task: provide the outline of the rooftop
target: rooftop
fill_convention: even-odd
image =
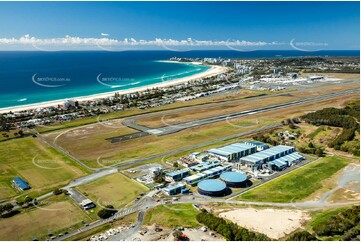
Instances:
[[[189,172],[189,169],[180,169],[182,170],[177,170],[170,172],[169,172],[165,175],[170,176],[174,177],[172,176],[178,176],[176,175],[182,174],[186,172]]]
[[[224,172],[226,173],[222,173],[220,177],[222,180],[230,182],[242,182],[247,180],[247,175],[243,173],[239,172]]]
[[[226,184],[222,181],[214,179],[208,179],[203,181],[202,180],[199,184],[198,182],[198,188],[204,191],[211,191],[215,192],[224,190],[226,188]]]
[[[255,163],[265,159],[283,152],[287,151],[291,149],[294,149],[294,147],[281,145],[280,145],[273,147],[253,154],[252,154],[242,158],[242,160]]]
[[[26,181],[19,177],[15,177],[13,180],[13,181],[16,185],[17,186],[23,190],[27,189],[31,188],[30,187]]]
[[[231,154],[238,153],[244,151],[246,151],[256,146],[252,144],[239,143],[235,143],[230,145],[229,145],[218,148],[216,148],[208,150],[209,153],[212,153],[224,156],[227,156]]]

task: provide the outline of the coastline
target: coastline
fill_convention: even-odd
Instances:
[[[17,112],[35,109],[39,108],[43,108],[60,105],[64,104],[64,102],[71,99],[75,99],[80,102],[84,101],[88,101],[100,99],[110,97],[117,93],[122,94],[126,94],[140,91],[144,91],[148,89],[166,87],[183,83],[197,79],[209,77],[224,73],[229,70],[227,67],[212,65],[206,65],[212,67],[207,70],[190,76],[189,76],[166,81],[144,86],[141,87],[131,88],[124,90],[102,93],[92,95],[76,97],[72,97],[64,99],[61,99],[43,102],[23,105],[0,108],[0,113]],[[200,65],[201,63],[196,62],[194,63],[189,63],[187,64]],[[181,62],[173,61],[168,62],[185,64],[185,63]],[[162,61],[167,62],[169,61]]]

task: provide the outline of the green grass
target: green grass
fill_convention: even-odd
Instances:
[[[47,239],[47,235],[50,231],[55,235],[76,229],[91,221],[79,207],[73,203],[68,197],[55,201],[57,202],[49,200],[47,205],[41,206],[41,208],[32,208],[31,210],[23,212],[10,218],[0,219],[0,225],[1,231],[0,236],[0,240],[31,240],[35,237],[40,240],[44,240]]]
[[[196,99],[185,103],[183,102],[178,102],[171,104],[145,110],[141,110],[136,108],[132,108],[124,111],[110,113],[106,114],[102,114],[99,119],[102,120],[107,120],[121,118],[139,114],[151,113],[161,111],[170,110],[178,108],[195,106],[200,105],[207,103],[217,103],[226,101],[243,99],[256,96],[263,94],[267,95],[270,92],[266,91],[258,91],[244,90],[240,90],[239,95],[231,96],[224,98],[219,99],[218,95],[204,98],[200,99]],[[55,124],[44,127],[45,126],[40,126],[36,128],[38,132],[42,133],[71,128],[77,127],[98,122],[98,117],[97,116],[93,117],[89,117],[81,119],[65,122],[61,124]]]
[[[120,173],[116,173],[111,175],[100,178],[94,181],[84,185],[78,187],[77,189],[81,192],[86,195],[94,202],[98,205],[97,208],[101,208],[102,206],[111,205],[118,209],[122,208],[129,204],[133,202],[136,197],[140,194],[149,190],[146,187],[131,179]]]
[[[238,200],[272,202],[287,202],[298,201],[306,198],[319,189],[322,188],[322,181],[328,178],[347,165],[351,161],[348,159],[343,157],[333,156],[329,156],[320,159],[314,162],[273,180],[261,186],[243,194],[235,198]]]
[[[172,204],[170,205],[161,205],[154,208],[148,211],[145,215],[144,220],[144,224],[150,225],[155,224],[166,227],[173,228],[177,226],[190,227],[197,227],[201,225],[196,221],[196,216],[199,212],[190,204]]]
[[[67,184],[70,180],[87,174],[87,171],[76,163],[54,149],[48,146],[36,139],[31,137],[23,138],[1,142],[0,147],[0,183],[1,187],[0,192],[0,200],[20,196],[30,195],[31,196],[37,196],[53,190],[57,187]],[[23,192],[18,191],[12,187],[12,179],[17,176],[21,177],[27,181],[31,187],[31,189]]]
[[[320,133],[321,132],[326,130],[326,127],[325,126],[321,126],[319,127],[315,130],[311,132],[311,133],[306,136],[307,138],[314,139],[316,135]]]
[[[341,212],[347,209],[348,208],[341,207],[343,208],[328,209],[321,212],[319,212],[314,215],[312,220],[310,221],[309,226],[314,227],[322,223],[324,223],[330,219],[332,217],[337,215]]]

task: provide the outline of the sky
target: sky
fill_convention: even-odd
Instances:
[[[290,49],[295,48],[308,50],[340,50],[359,49],[360,43],[360,2],[354,2],[0,2],[0,50],[48,48],[80,49],[107,48],[116,50],[123,48],[152,49],[182,49],[225,49]]]

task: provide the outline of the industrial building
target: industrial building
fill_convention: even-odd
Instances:
[[[179,184],[176,184],[172,186],[165,188],[163,190],[167,195],[172,196],[170,195],[175,195],[180,193],[184,194],[189,192],[189,188],[185,188],[187,187],[183,184],[181,183],[177,183]]]
[[[268,166],[271,170],[280,171],[286,168],[287,167],[297,163],[305,159],[304,158],[304,157],[297,152],[295,152],[288,155],[284,156],[272,161],[268,162]]]
[[[243,187],[247,185],[247,182],[248,178],[246,174],[239,172],[225,172],[220,175],[220,179],[225,182],[228,187]]]
[[[220,164],[222,163],[217,160],[211,160],[213,161],[203,162],[202,162],[194,166],[190,167],[190,169],[194,170],[192,171],[200,172],[216,167],[220,165],[222,165]]]
[[[15,177],[13,180],[13,183],[14,187],[18,189],[23,191],[24,190],[30,189],[30,187],[26,181],[19,177]]]
[[[192,185],[193,186],[200,182],[201,181],[208,178],[213,178],[218,176],[224,172],[226,171],[230,171],[232,168],[232,166],[231,165],[228,165],[224,166],[219,166],[209,169],[197,174],[189,176],[183,179],[188,185]]]
[[[252,144],[240,143],[236,143],[222,147],[208,150],[206,152],[215,157],[216,157],[222,161],[229,162],[239,161],[239,159],[243,157],[254,153],[258,150],[256,146]]]
[[[226,194],[227,188],[226,183],[225,183],[222,181],[214,179],[206,179],[208,180],[201,181],[198,185],[198,192],[203,195],[212,196],[223,196]]]
[[[255,145],[257,149],[257,151],[261,151],[269,148],[269,145],[258,141],[246,141],[243,143],[250,145]]]
[[[209,178],[214,178],[220,175],[221,174],[226,171],[229,171],[233,168],[232,167],[231,165],[228,165],[224,166],[220,166],[207,170],[203,171],[202,173],[206,175],[208,179]]]
[[[239,169],[241,165],[249,167],[253,169],[253,170],[260,169],[261,169],[263,164],[273,161],[290,154],[295,152],[295,148],[290,146],[279,145],[274,147],[258,152],[254,154],[243,157],[240,159],[240,163],[235,166]]]
[[[197,174],[189,176],[183,179],[187,184],[193,186],[197,184],[199,182],[207,178],[207,175],[202,173],[197,173]]]
[[[185,177],[189,176],[190,174],[190,172],[188,168],[185,169],[172,171],[165,174],[165,180],[169,182],[176,182],[181,180]]]
[[[97,206],[89,199],[85,199],[79,204],[84,210],[88,210],[95,207]]]

